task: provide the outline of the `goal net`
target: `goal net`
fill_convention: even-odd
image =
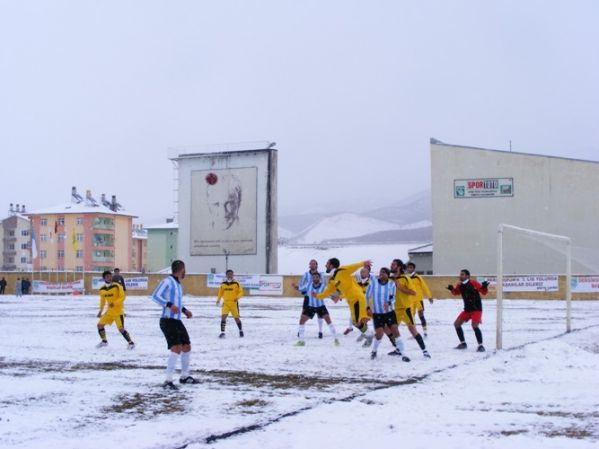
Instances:
[[[539,284],[539,291],[556,289],[565,301],[566,305],[566,332],[571,332],[572,266],[572,242],[568,236],[553,234],[537,230],[520,227],[507,224],[499,224],[497,231],[497,268],[496,291],[497,302],[496,311],[496,349],[503,349],[503,328],[504,294],[509,288],[509,274],[515,273],[514,268],[522,274],[524,273],[532,275],[536,274],[545,276],[538,278]],[[559,282],[559,275],[565,276],[565,282]]]

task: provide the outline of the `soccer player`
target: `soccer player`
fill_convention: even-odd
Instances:
[[[391,266],[391,271],[394,275],[396,286],[396,291],[395,312],[398,325],[403,322],[408,328],[411,334],[417,342],[425,358],[431,358],[422,337],[418,332],[415,325],[412,308],[413,302],[413,298],[416,294],[412,286],[412,281],[404,272],[404,263],[399,259],[393,259]]]
[[[389,279],[390,271],[387,267],[380,268],[379,278],[372,279],[367,290],[366,296],[370,309],[372,315],[375,332],[375,338],[372,346],[371,359],[375,359],[377,355],[377,351],[386,329],[388,329],[393,337],[392,341],[397,350],[393,351],[402,357],[402,361],[409,362],[410,360],[407,356],[403,355],[404,345],[400,335],[394,310],[394,302],[396,290],[395,283]]]
[[[361,288],[364,294],[366,294],[367,289],[374,277],[371,273],[371,268],[363,267],[359,272],[359,273],[356,277],[356,281]],[[353,325],[351,315],[349,321],[349,325],[344,332],[344,335],[346,335],[353,331]],[[361,334],[356,341],[358,342],[365,338],[365,334]],[[368,301],[367,303],[367,313],[368,311]]]
[[[416,273],[416,264],[408,261],[406,271],[412,281],[413,290],[414,290],[416,294],[413,299],[414,303],[413,311],[418,313],[423,330],[423,334],[426,339],[427,336],[427,323],[424,314],[424,296],[426,295],[430,304],[434,301],[430,290],[425,280],[420,275]]]
[[[112,274],[110,271],[104,271],[102,276],[105,283],[100,289],[100,302],[99,311],[96,317],[100,318],[97,327],[101,340],[97,347],[103,347],[108,344],[105,330],[105,326],[115,323],[119,331],[128,343],[128,349],[133,349],[135,345],[124,325],[124,305],[125,295],[121,285],[113,281]],[[104,307],[107,305],[106,313],[103,316]]]
[[[298,337],[299,339],[295,346],[305,346],[305,323],[316,315],[325,321],[329,327],[330,331],[334,338],[334,343],[337,347],[340,343],[337,337],[335,328],[332,322],[328,311],[322,299],[318,299],[311,294],[314,293],[319,294],[325,290],[325,285],[322,281],[321,274],[316,272],[311,275],[311,281],[306,290],[309,300],[308,307],[304,309],[300,318]],[[318,338],[322,338],[321,333]]]
[[[114,268],[113,281],[119,283],[122,287],[124,292],[126,292],[126,288],[125,281],[123,277],[120,273],[120,269],[118,268]]]
[[[222,298],[223,300],[223,305],[221,311],[221,332],[218,338],[225,338],[226,319],[230,313],[233,317],[239,330],[239,336],[244,337],[241,319],[240,321],[239,305],[238,301],[243,296],[244,292],[243,287],[234,278],[234,272],[230,269],[226,271],[226,280],[221,283],[217,297],[216,304],[219,305]]]
[[[467,348],[463,331],[462,324],[471,320],[471,324],[478,343],[477,352],[484,352],[483,340],[482,333],[479,326],[482,322],[482,304],[481,295],[487,295],[489,282],[485,281],[481,284],[474,280],[470,279],[470,272],[466,269],[462,269],[459,278],[460,282],[455,287],[451,284],[446,287],[454,296],[461,295],[464,303],[464,309],[455,320],[454,324],[460,343],[454,349],[463,350]]]
[[[312,282],[312,275],[316,273],[320,275],[321,283],[323,279],[323,273],[318,271],[318,262],[312,258],[309,263],[309,270],[305,272],[300,281],[299,285],[295,283],[292,283],[292,287],[299,291],[304,297],[302,312],[300,316],[301,321],[301,317],[306,315],[304,312],[308,310],[310,301],[310,298],[308,294],[308,289]],[[323,339],[323,319],[318,315],[317,319],[319,332],[318,333],[318,338]]]
[[[179,389],[173,382],[177,360],[181,355],[181,374],[179,380],[180,384],[196,384],[200,382],[189,374],[191,344],[189,335],[181,319],[183,313],[189,320],[193,316],[192,312],[183,305],[183,291],[180,283],[185,277],[186,272],[184,261],[176,260],[171,263],[171,274],[159,283],[151,298],[163,308],[160,320],[160,327],[165,337],[169,354],[167,360],[166,377],[163,387],[175,390]]]
[[[352,325],[359,329],[366,337],[365,346],[370,346],[373,336],[372,332],[368,328],[369,317],[366,308],[366,301],[364,293],[358,284],[353,274],[357,270],[362,267],[371,267],[371,261],[369,260],[345,266],[340,266],[340,261],[336,258],[330,258],[326,264],[326,269],[327,273],[332,273],[325,290],[321,293],[312,292],[311,295],[318,299],[323,299],[337,291],[347,301],[350,311],[352,319]]]

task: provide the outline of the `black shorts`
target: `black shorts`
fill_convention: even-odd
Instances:
[[[373,324],[375,329],[382,328],[386,326],[390,327],[393,325],[397,325],[397,321],[396,316],[394,311],[382,314],[373,314]]]
[[[309,307],[303,311],[303,315],[308,316],[311,320],[316,314],[319,318],[323,318],[324,316],[329,315],[329,313],[326,307],[327,306],[321,306],[319,307]]]
[[[190,339],[187,331],[184,325],[181,320],[165,318],[160,318],[160,327],[166,339],[168,349],[176,345],[190,345]]]

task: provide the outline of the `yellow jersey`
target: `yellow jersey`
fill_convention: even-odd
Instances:
[[[321,293],[314,296],[319,299],[323,299],[336,292],[337,291],[349,302],[354,302],[361,299],[365,302],[365,295],[358,283],[353,275],[353,273],[364,266],[364,262],[361,262],[353,264],[339,267],[328,281],[327,288]]]
[[[413,303],[414,296],[403,293],[398,287],[396,290],[395,306],[395,310],[411,308]],[[410,289],[414,291],[413,283],[407,275],[401,274],[395,278],[396,286]]]
[[[225,303],[231,303],[236,302],[243,296],[244,292],[243,288],[237,281],[233,280],[234,281],[225,281],[221,283],[218,294],[217,301],[223,298]]]
[[[104,286],[100,288],[100,307],[99,312],[102,313],[105,306],[108,305],[106,313],[108,315],[124,315],[124,306],[125,294],[122,286],[118,282],[113,282],[112,284]]]
[[[413,302],[415,306],[418,306],[425,296],[427,298],[432,298],[432,294],[426,282],[419,274],[414,273],[411,275],[409,275],[411,282],[412,287],[409,287],[416,293],[415,296],[412,296]]]

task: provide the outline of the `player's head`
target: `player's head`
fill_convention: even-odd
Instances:
[[[184,262],[180,260],[174,260],[171,265],[171,269],[172,275],[178,278],[179,279],[184,279],[186,271]]]
[[[390,270],[386,267],[382,267],[379,272],[379,279],[384,282],[388,280],[390,275]]]
[[[321,282],[321,277],[319,273],[318,272],[314,272],[313,274],[312,272],[312,281],[315,285],[319,285]]]
[[[333,270],[339,268],[340,264],[340,263],[339,259],[335,258],[332,258],[328,260],[326,264],[326,272],[329,273]]]
[[[233,270],[229,269],[227,269],[225,275],[226,273],[226,279],[229,280],[233,280],[234,274]]]
[[[118,268],[114,268],[114,274],[118,274],[116,275],[120,274],[120,269]]]
[[[391,271],[395,273],[403,273],[405,267],[403,261],[400,259],[393,259],[392,263],[391,264]]]
[[[470,278],[470,271],[467,269],[462,269],[460,272],[460,280],[463,281],[464,281]]]
[[[106,284],[108,284],[112,283],[112,272],[108,270],[107,270],[103,272],[102,277]]]
[[[309,270],[312,271],[316,271],[318,267],[318,262],[314,259],[313,259],[309,261]]]
[[[411,274],[415,272],[416,266],[414,262],[408,262],[406,265],[406,269],[407,273]]]
[[[368,278],[370,274],[370,270],[366,267],[364,267],[360,269],[360,276],[363,280],[364,279]]]

